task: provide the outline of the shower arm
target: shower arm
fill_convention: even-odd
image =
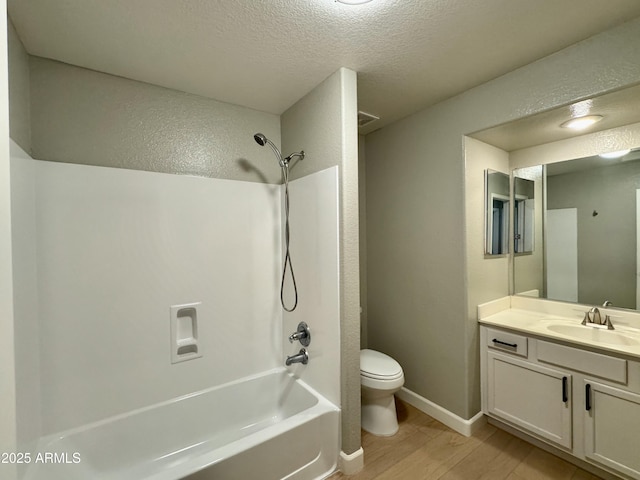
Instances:
[[[287,164],[289,163],[292,158],[297,157],[299,157],[301,161],[302,160],[305,158],[305,152],[303,151],[299,151],[301,152],[296,152],[292,153],[283,159],[284,163]]]

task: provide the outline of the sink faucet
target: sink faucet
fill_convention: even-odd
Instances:
[[[587,316],[590,318],[586,321],[592,323],[600,325],[602,325],[602,318],[599,309],[596,307],[592,307],[589,311]]]
[[[580,323],[583,325],[593,324],[600,325],[606,325],[608,330],[613,330],[614,328],[611,322],[609,314],[605,315],[605,319],[603,320],[598,308],[594,306],[587,313],[586,311],[583,321]]]
[[[611,301],[607,300],[606,299],[602,305],[604,307],[613,306],[613,303]]]
[[[302,348],[297,355],[287,356],[285,363],[288,367],[294,363],[301,363],[305,365],[308,363],[309,359],[308,353],[307,353],[306,349]]]

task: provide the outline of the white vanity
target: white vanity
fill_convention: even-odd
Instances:
[[[511,296],[479,306],[482,401],[482,409],[487,416],[548,444],[569,455],[624,478],[640,479],[640,313],[601,308],[602,316],[609,314],[615,330],[580,324],[591,306],[550,301],[520,296]]]

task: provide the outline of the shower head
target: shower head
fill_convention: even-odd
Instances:
[[[289,162],[293,157],[297,157],[301,160],[304,159],[304,151],[299,152],[295,152],[284,158],[282,156],[278,149],[264,134],[260,133],[256,133],[254,136],[254,140],[261,146],[269,145],[273,151],[277,158],[280,166],[283,167],[288,166]]]
[[[254,135],[254,139],[259,145],[264,146],[266,145],[268,140],[267,139],[262,133],[257,133]]]

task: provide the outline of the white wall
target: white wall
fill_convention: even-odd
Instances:
[[[282,365],[282,328],[278,296],[280,257],[280,186],[47,162],[35,161],[35,227],[37,243],[37,281],[39,302],[42,434],[52,433]],[[198,314],[201,358],[174,365],[170,363],[169,306],[202,301]]]
[[[17,440],[20,451],[30,451],[41,435],[40,372],[40,338],[38,320],[36,207],[35,178],[36,164],[15,142],[11,141],[11,182],[13,263],[15,334],[17,416],[18,420]]]
[[[340,404],[340,307],[338,239],[338,170],[336,166],[291,182],[291,250],[300,296],[299,308],[283,321],[279,302],[282,186],[181,176],[33,160],[14,143],[12,165],[14,218],[21,218],[13,234],[18,246],[14,253],[17,319],[16,339],[19,368],[18,397],[23,403],[17,414],[24,448],[39,437],[283,365],[286,356],[297,352],[301,345],[282,344],[301,319],[313,328],[309,365],[290,368],[335,404]],[[174,365],[170,364],[169,305],[188,303],[202,301],[198,314],[201,358]]]
[[[283,313],[284,336],[283,340],[285,355],[297,354],[301,347],[299,342],[289,343],[287,337],[295,331],[299,321],[305,321],[312,331],[312,341],[307,349],[310,358],[308,365],[294,365],[290,368],[306,382],[336,405],[340,405],[340,303],[338,229],[338,167],[327,169],[290,182],[290,231],[291,235],[290,250],[298,290],[299,300],[296,311]],[[285,296],[286,306],[293,306],[290,271],[287,270]]]

